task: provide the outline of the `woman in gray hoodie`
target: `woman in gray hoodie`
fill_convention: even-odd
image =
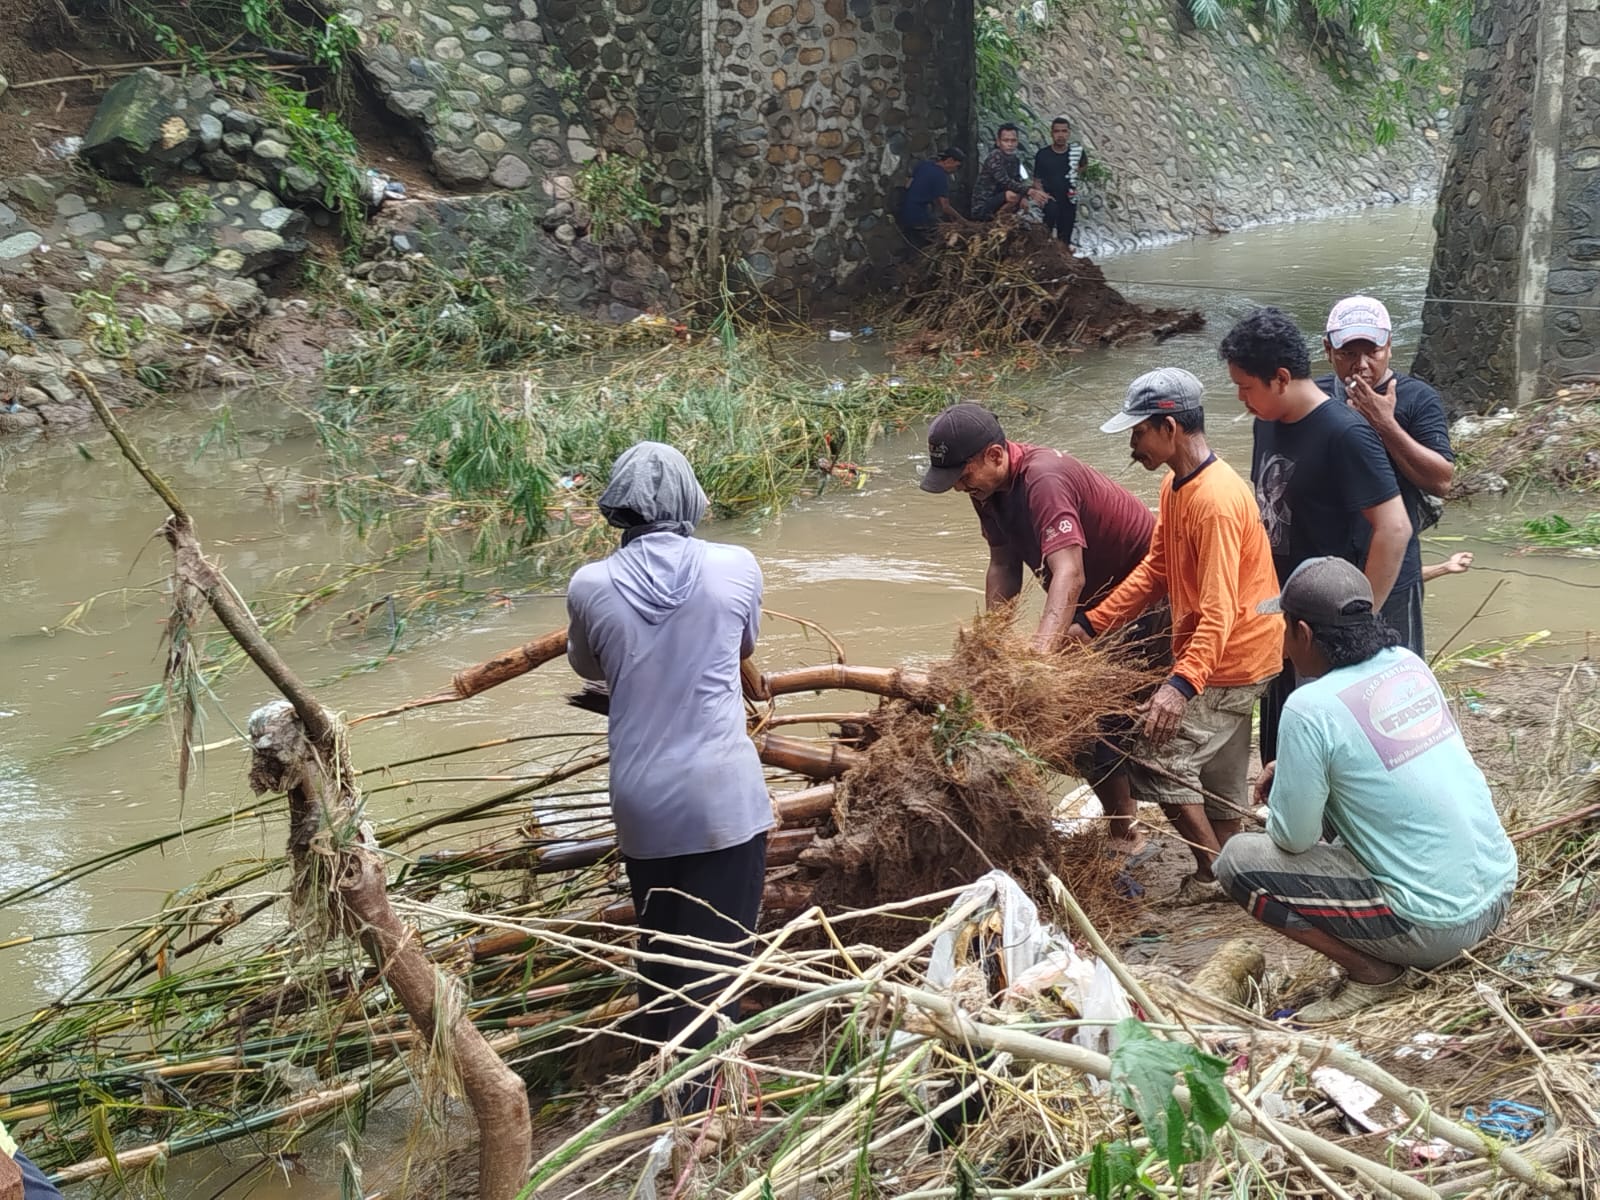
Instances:
[[[609,523],[624,530],[618,551],[577,571],[568,589],[569,661],[581,677],[604,681],[609,691],[610,800],[640,929],[640,953],[700,960],[697,966],[641,960],[639,1031],[648,1047],[673,1040],[727,984],[728,956],[672,938],[743,947],[755,927],[763,888],[767,831],[775,823],[761,765],[747,732],[739,665],[757,643],[763,584],[755,556],[741,547],[701,541],[692,536],[709,503],[682,453],[662,443],[641,442],[619,456],[599,506]],[[702,1078],[679,1090],[681,1111],[698,1112],[709,1107],[712,1087]],[[682,1052],[696,1050],[716,1038],[721,1020],[709,1017],[685,1039]],[[735,1004],[722,1017],[735,1018]]]

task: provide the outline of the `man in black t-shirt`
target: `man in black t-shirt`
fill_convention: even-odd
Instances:
[[[1311,378],[1308,345],[1291,318],[1276,308],[1259,308],[1239,320],[1218,349],[1243,403],[1255,417],[1251,473],[1280,584],[1306,559],[1327,556],[1341,557],[1364,570],[1380,608],[1400,573],[1411,529],[1387,453],[1371,425],[1349,407],[1334,402]],[[1283,703],[1295,685],[1294,671],[1287,667],[1263,698],[1261,714],[1261,762],[1275,760],[1277,726]]]
[[[1375,298],[1357,295],[1341,300],[1329,313],[1323,346],[1335,373],[1316,380],[1320,388],[1364,417],[1379,437],[1389,457],[1411,527],[1411,535],[1398,577],[1380,614],[1402,636],[1404,646],[1425,659],[1422,607],[1423,583],[1418,534],[1437,520],[1438,509],[1452,482],[1454,457],[1442,401],[1436,390],[1420,379],[1390,370],[1392,323],[1386,307]]]
[[[1051,144],[1040,149],[1035,156],[1034,171],[1036,185],[1049,197],[1043,209],[1046,227],[1054,230],[1060,241],[1070,249],[1078,211],[1077,186],[1089,159],[1081,144],[1070,140],[1071,122],[1064,116],[1057,116],[1051,123]]]

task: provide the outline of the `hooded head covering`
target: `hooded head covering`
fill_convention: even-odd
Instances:
[[[687,601],[699,581],[706,551],[705,543],[690,536],[709,505],[687,459],[673,447],[658,442],[640,442],[619,456],[598,506],[610,524],[624,530],[621,549],[610,559],[613,584],[628,602],[647,622],[658,625]],[[645,537],[659,532],[679,535],[671,537]]]
[[[608,484],[598,504],[609,524],[624,530],[623,546],[646,533],[670,532],[689,537],[707,512],[708,500],[684,454],[667,444],[646,441],[633,445],[615,461]]]

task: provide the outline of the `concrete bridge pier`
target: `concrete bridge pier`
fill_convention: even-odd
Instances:
[[[1563,384],[1600,379],[1600,0],[1492,0],[1476,9],[1451,161],[1444,176],[1435,223],[1438,235],[1423,315],[1423,337],[1413,370],[1436,385],[1454,411],[1481,411],[1533,399]]]

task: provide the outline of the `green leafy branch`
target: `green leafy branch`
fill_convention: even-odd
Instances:
[[[1184,1166],[1205,1160],[1212,1152],[1212,1136],[1227,1123],[1232,1105],[1225,1086],[1226,1062],[1184,1042],[1160,1040],[1140,1021],[1125,1018],[1117,1027],[1118,1045],[1111,1055],[1111,1084],[1118,1099],[1138,1116],[1152,1149],[1141,1157],[1127,1140],[1098,1143],[1094,1149],[1087,1181],[1089,1194],[1097,1200],[1122,1200],[1129,1196],[1159,1197],[1166,1194],[1148,1172],[1158,1161],[1164,1162],[1173,1183],[1181,1185]],[[1174,1093],[1180,1081],[1190,1093],[1187,1112]]]

